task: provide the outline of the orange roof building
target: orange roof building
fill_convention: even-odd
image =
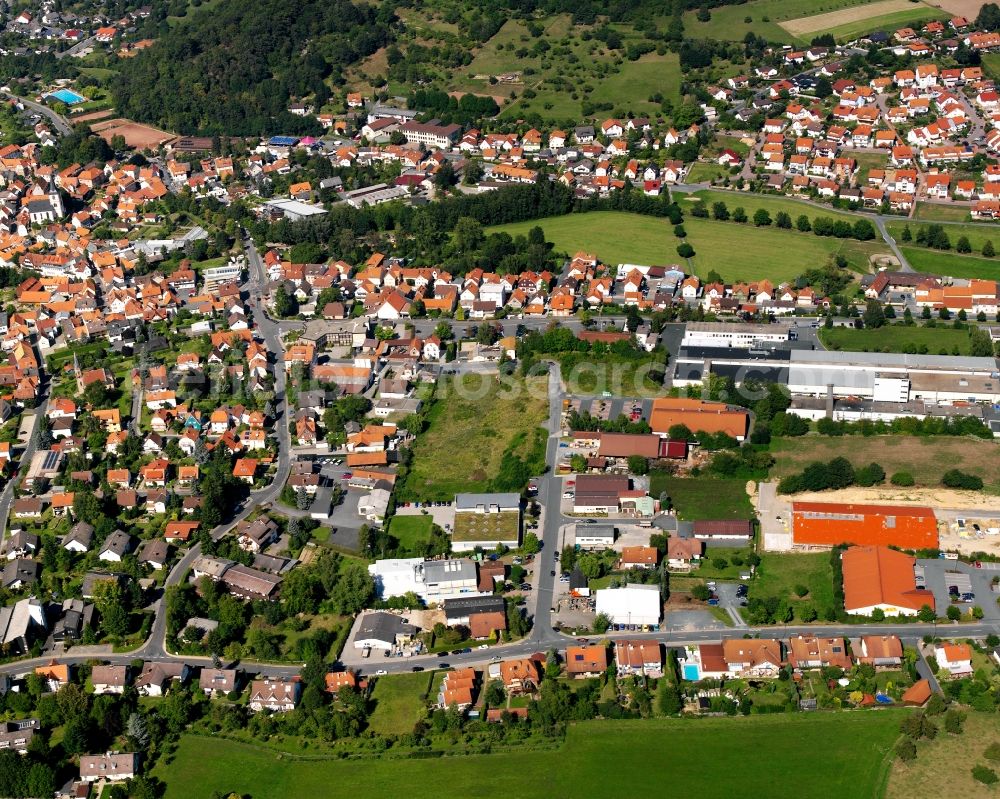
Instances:
[[[911,550],[937,548],[939,539],[935,515],[931,508],[919,506],[913,507],[846,503],[792,502],[792,528],[794,545],[833,546],[846,543],[862,546],[895,546]]]
[[[933,592],[916,588],[914,570],[916,560],[907,554],[881,546],[856,546],[846,550],[842,557],[845,611],[850,614],[870,616],[876,608],[888,615],[916,615],[924,605],[935,608]]]
[[[746,410],[730,407],[723,403],[684,398],[658,398],[653,401],[649,424],[655,433],[666,435],[672,426],[683,425],[693,432],[724,433],[740,441],[746,437],[749,424],[749,415]]]

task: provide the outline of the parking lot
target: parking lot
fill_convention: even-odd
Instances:
[[[447,531],[452,531],[454,522],[455,512],[454,503],[449,502],[445,504],[423,503],[418,507],[412,503],[408,505],[402,504],[396,508],[396,515],[408,516],[426,514],[431,516],[435,524]]]
[[[971,593],[973,598],[958,603],[958,607],[964,612],[973,607],[977,606],[983,609],[985,620],[1000,620],[1000,608],[997,604],[997,594],[992,592],[990,583],[995,572],[978,569],[962,562],[943,559],[923,559],[917,562],[923,569],[926,588],[933,592],[938,616],[944,616],[947,608],[952,602],[952,597],[949,593],[949,585],[957,588],[959,597]]]

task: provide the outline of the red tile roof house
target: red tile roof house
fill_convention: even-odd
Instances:
[[[607,649],[604,645],[591,645],[589,646],[569,646],[566,650],[566,670],[567,676],[578,678],[585,678],[596,677],[605,672],[608,664]]]
[[[849,670],[853,664],[843,638],[821,638],[813,636],[803,636],[799,635],[791,638],[789,642],[788,663],[798,670],[831,667],[838,667],[845,670]]]
[[[937,646],[935,650],[935,658],[940,668],[939,673],[944,673],[953,678],[958,678],[971,675],[973,671],[971,663],[972,654],[971,647],[966,644],[943,644]]]

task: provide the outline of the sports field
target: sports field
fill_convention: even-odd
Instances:
[[[858,330],[851,328],[839,327],[819,330],[820,340],[827,349],[861,352],[874,352],[944,354],[969,355],[970,339],[969,330],[956,330],[941,322],[941,326],[932,328],[917,326],[892,325],[876,328]]]
[[[308,760],[214,737],[184,736],[170,761],[152,772],[167,783],[166,799],[211,796],[213,792],[247,794],[256,799],[283,799],[294,796],[355,797],[375,791],[382,796],[406,795],[412,799],[491,799],[497,795],[498,777],[523,799],[579,799],[586,796],[655,795],[683,796],[694,795],[708,799],[771,793],[776,785],[799,799],[826,799],[830,796],[874,797],[882,794],[888,774],[890,752],[898,734],[900,711],[881,711],[862,713],[829,713],[684,720],[593,721],[573,725],[559,750],[514,749],[504,753],[429,759],[395,759],[391,757],[347,762],[310,752]]]
[[[505,451],[514,444],[521,458],[527,457],[534,439],[534,431],[546,421],[548,410],[546,377],[529,379],[527,392],[524,381],[514,381],[515,390],[508,392],[498,383],[494,375],[469,374],[461,377],[461,384],[447,380],[438,385],[437,394],[439,398],[429,412],[427,431],[419,436],[413,448],[413,463],[400,491],[401,498],[408,500],[452,500],[455,493],[486,491],[492,478],[499,473]]]
[[[992,441],[970,438],[943,436],[877,436],[862,438],[853,436],[835,437],[808,435],[803,437],[773,439],[770,449],[776,460],[771,475],[778,478],[799,472],[812,461],[827,462],[837,457],[846,457],[856,469],[874,461],[880,464],[888,476],[899,471],[906,471],[913,475],[917,484],[939,486],[942,473],[953,464],[960,464],[960,468],[981,477],[987,485],[1000,485],[1000,448]]]
[[[514,236],[525,235],[533,227],[540,226],[557,250],[569,253],[584,250],[596,253],[607,264],[632,263],[659,265],[676,264],[703,277],[714,269],[725,281],[768,279],[777,282],[794,279],[809,268],[824,265],[831,254],[842,252],[856,269],[866,270],[868,255],[887,251],[882,241],[862,242],[824,238],[792,231],[686,217],[684,223],[688,241],[696,252],[688,267],[677,254],[676,248],[679,243],[668,220],[620,212],[603,211],[548,218],[490,228],[488,232],[502,230]],[[749,215],[766,204],[762,198],[747,198],[745,209]]]

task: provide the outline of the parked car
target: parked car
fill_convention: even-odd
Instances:
[[[421,666],[413,666],[411,669],[412,672],[421,672],[425,669]]]

